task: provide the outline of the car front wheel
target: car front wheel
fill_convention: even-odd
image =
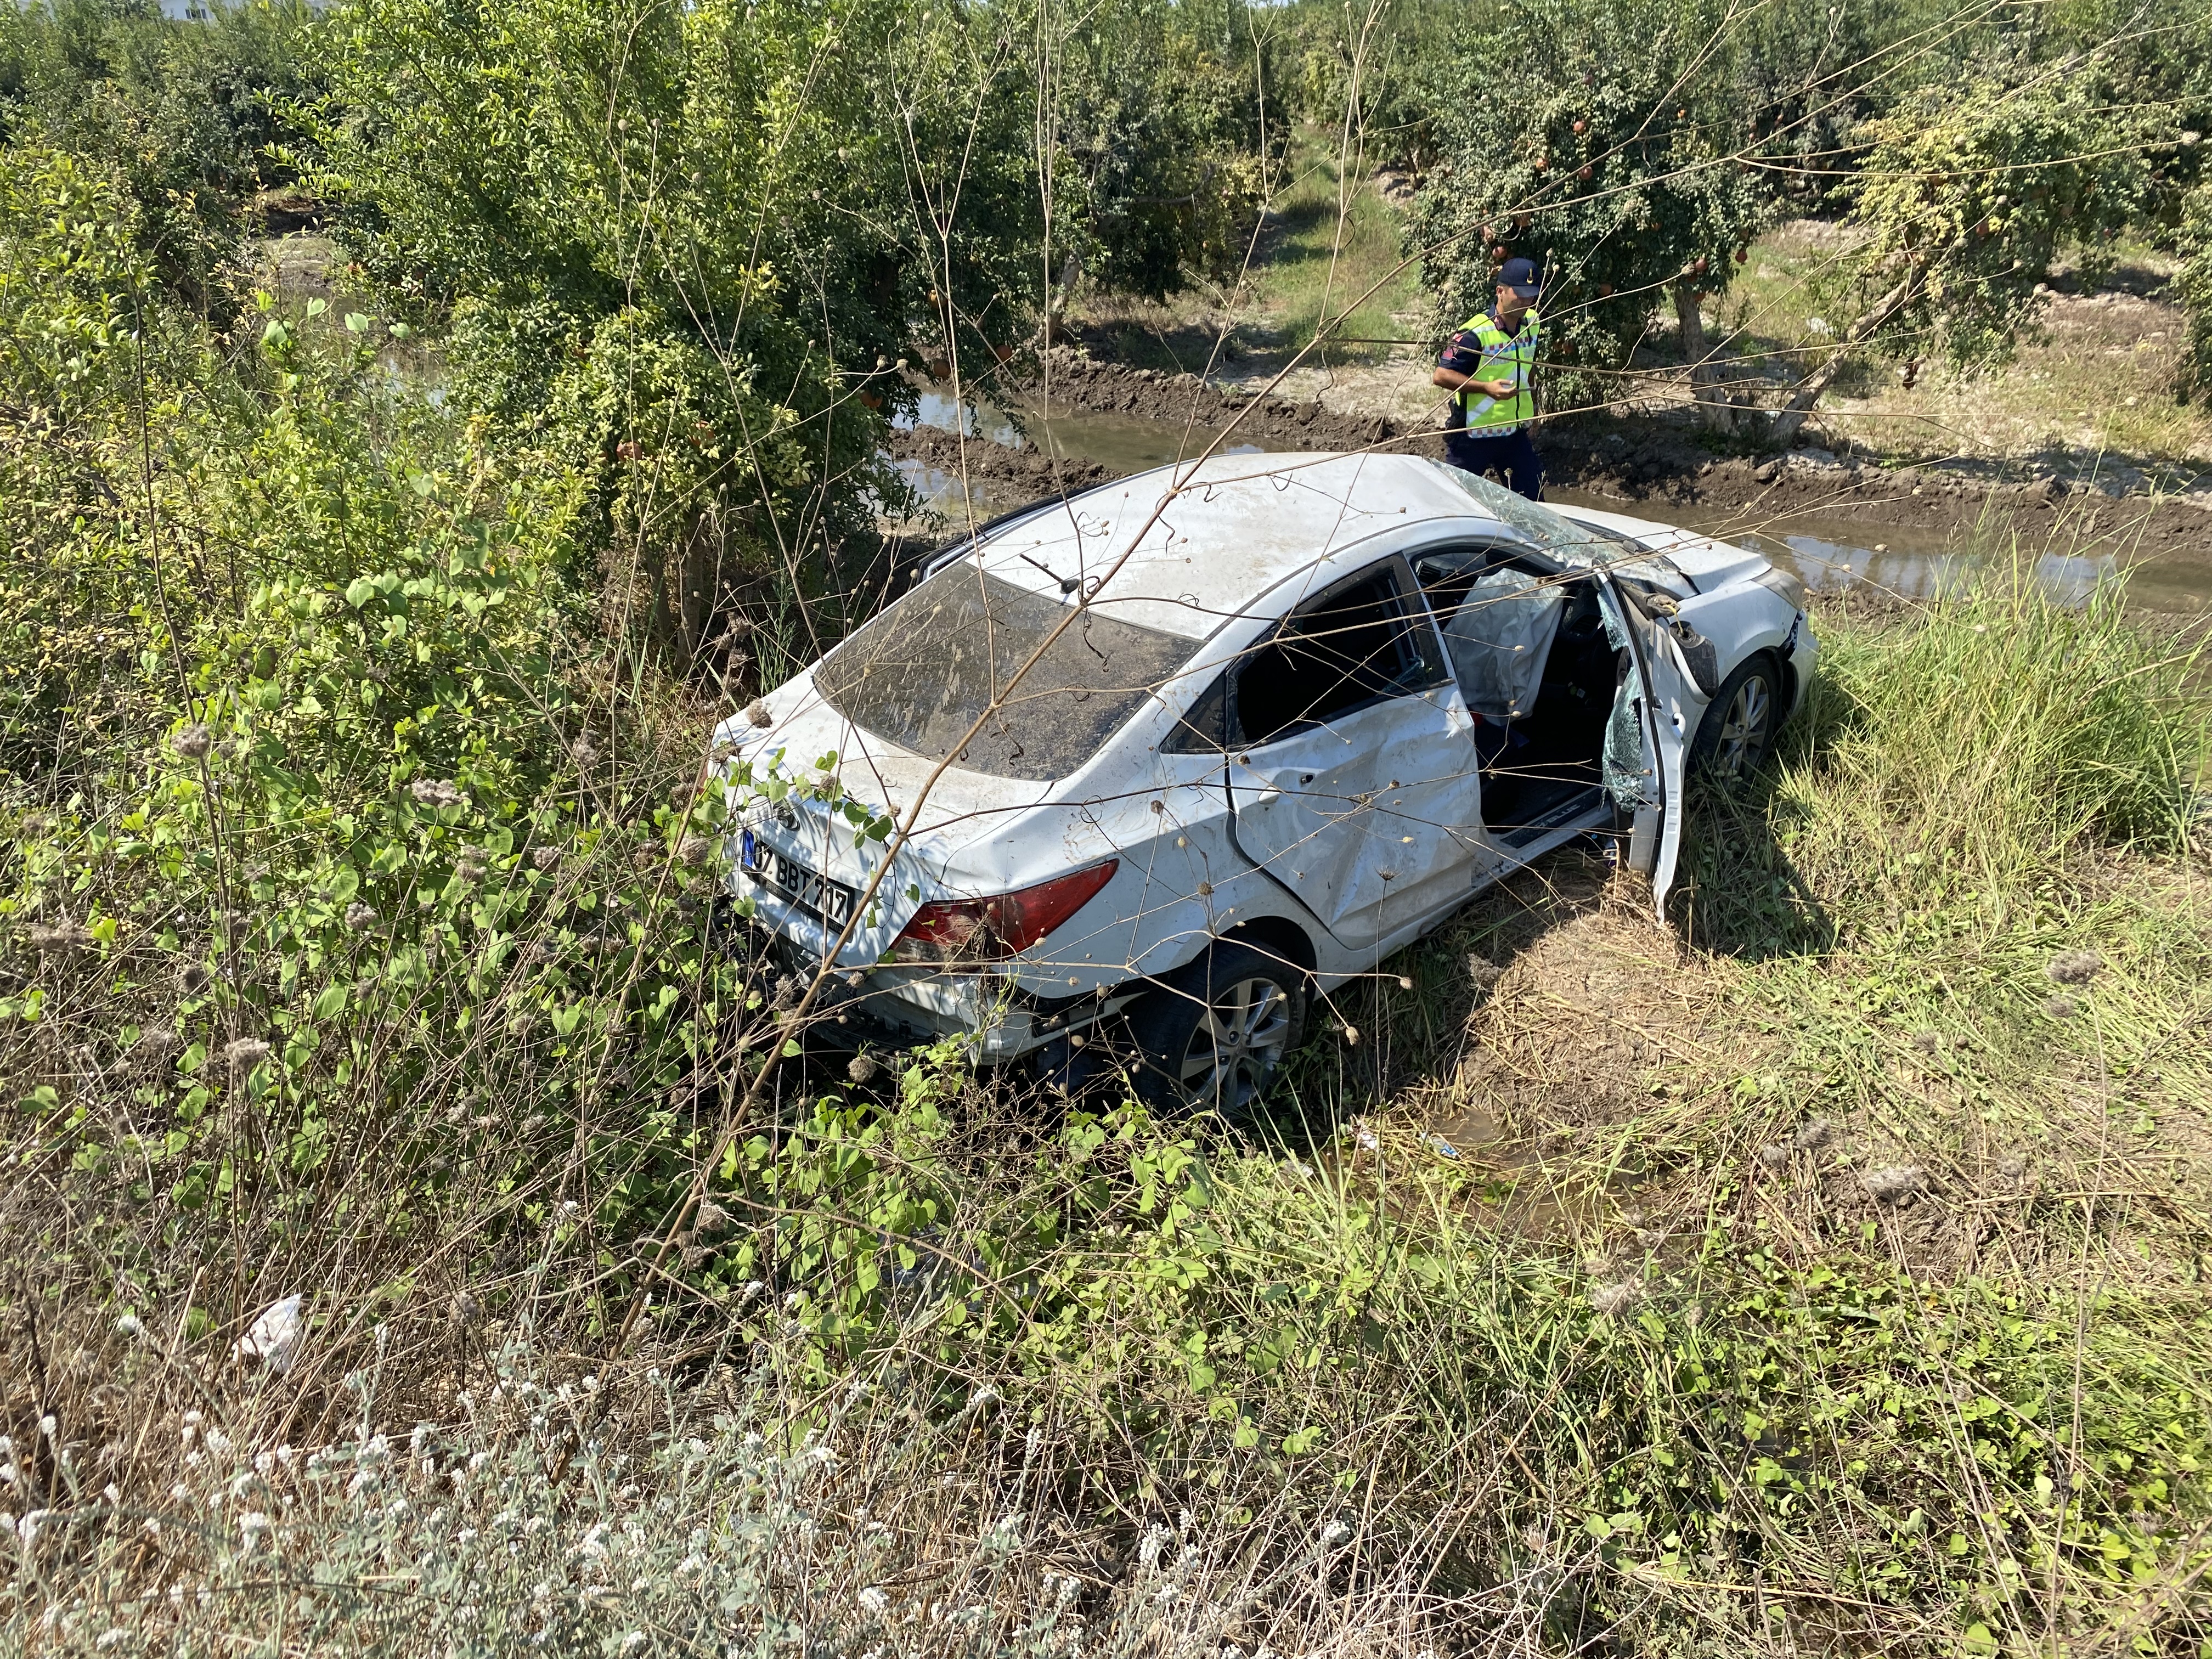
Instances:
[[[1246,945],[1222,944],[1158,986],[1130,1013],[1129,1031],[1136,1051],[1133,1074],[1139,1096],[1155,1109],[1178,1113],[1217,1111],[1232,1121],[1248,1116],[1278,1075],[1282,1061],[1303,1040],[1308,997],[1304,974],[1294,965]]]
[[[1724,787],[1734,787],[1763,765],[1771,752],[1782,713],[1779,678],[1771,658],[1760,653],[1741,664],[1724,682],[1704,715],[1693,748],[1692,763],[1703,775]]]

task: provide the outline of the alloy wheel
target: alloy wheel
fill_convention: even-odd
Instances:
[[[1771,687],[1764,675],[1753,673],[1741,684],[1728,708],[1711,760],[1713,773],[1725,780],[1736,780],[1754,767],[1765,753],[1772,718],[1773,701]]]
[[[1201,1013],[1177,1068],[1176,1082],[1187,1102],[1195,1109],[1216,1109],[1232,1116],[1249,1108],[1266,1089],[1293,1031],[1291,994],[1273,980],[1253,975],[1217,990]]]

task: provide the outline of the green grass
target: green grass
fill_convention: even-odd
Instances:
[[[1325,361],[1340,363],[1376,362],[1390,355],[1394,340],[1425,340],[1429,306],[1414,264],[1401,270],[1403,218],[1374,190],[1371,161],[1345,163],[1336,134],[1301,127],[1271,179],[1273,191],[1243,277],[1226,291],[1200,283],[1159,306],[1103,295],[1089,296],[1082,310],[1085,326],[1108,333],[1115,356],[1127,362],[1193,370],[1212,360],[1221,330],[1230,331],[1218,349],[1225,361],[1278,361],[1310,345],[1325,322],[1329,327]]]
[[[1369,165],[1346,161],[1333,135],[1303,131],[1291,149],[1250,277],[1249,317],[1256,328],[1267,330],[1291,349],[1304,348],[1326,323],[1332,361],[1365,361],[1388,355],[1389,340],[1425,338],[1424,325],[1395,320],[1393,314],[1425,309],[1417,265],[1403,270],[1402,220],[1373,188]]]

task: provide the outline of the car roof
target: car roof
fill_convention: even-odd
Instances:
[[[987,535],[962,561],[1028,591],[1073,599],[1073,584],[1098,580],[1137,542],[1134,551],[1092,597],[1095,608],[1134,623],[1194,639],[1206,638],[1283,580],[1346,546],[1385,531],[1431,520],[1494,518],[1443,465],[1422,458],[1394,454],[1255,453],[1155,469],[1048,505]]]

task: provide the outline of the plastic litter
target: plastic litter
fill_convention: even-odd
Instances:
[[[266,1370],[280,1376],[289,1374],[297,1358],[301,1332],[301,1296],[294,1293],[276,1302],[263,1311],[234,1347],[234,1355],[241,1359],[259,1358]]]

